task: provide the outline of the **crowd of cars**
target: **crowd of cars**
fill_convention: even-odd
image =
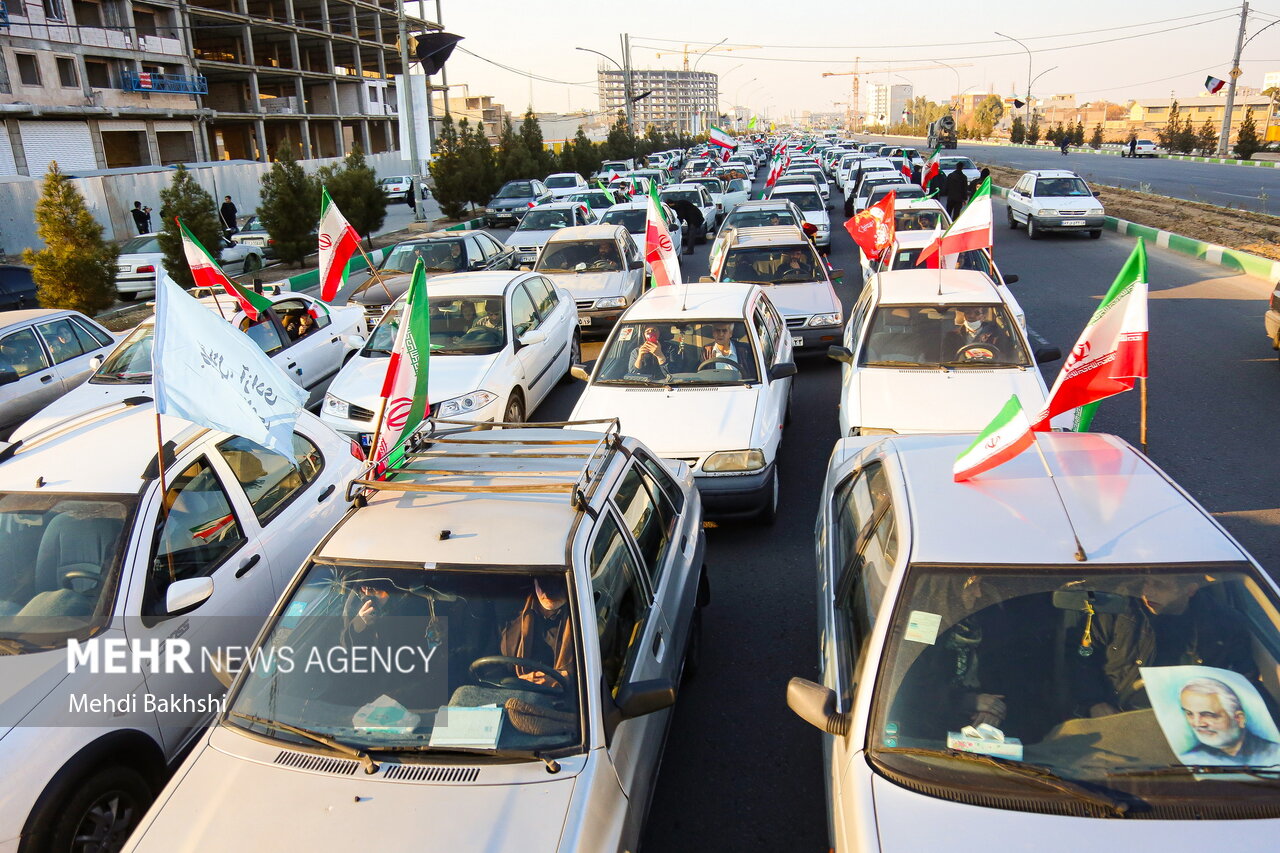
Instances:
[[[150,321],[120,339],[75,312],[16,311],[0,337],[0,416],[19,425],[0,454],[0,669],[8,688],[0,702],[0,761],[12,783],[0,806],[0,851],[346,848],[368,842],[446,850],[636,850],[680,687],[700,666],[702,610],[712,601],[704,523],[776,519],[781,457],[797,371],[840,365],[839,441],[830,455],[815,528],[819,680],[791,679],[784,701],[820,731],[831,849],[927,849],[997,831],[1063,850],[1106,838],[1107,819],[1132,818],[1182,850],[1231,831],[1255,848],[1280,812],[1272,789],[1279,767],[1280,590],[1214,519],[1142,454],[1112,436],[1061,431],[975,483],[953,482],[951,464],[1012,394],[1034,411],[1048,395],[1037,365],[1060,359],[1058,349],[1032,345],[1024,312],[988,250],[971,250],[926,270],[914,266],[921,249],[951,221],[942,203],[910,190],[918,150],[844,139],[745,140],[728,158],[706,148],[607,163],[599,176],[553,175],[508,183],[485,210],[490,225],[515,224],[504,242],[485,229],[426,233],[394,246],[340,307],[284,292],[253,322],[216,293],[201,300],[256,342],[310,396],[287,455],[153,412]],[[429,276],[431,418],[387,471],[366,461],[410,270],[421,260]],[[853,308],[846,317],[834,287],[848,274],[829,265],[831,195],[871,204],[884,187],[894,188],[896,241],[879,259],[859,258]],[[651,289],[643,239],[647,187],[655,186],[674,245],[712,240],[708,270],[685,269],[683,286]],[[87,643],[175,641],[211,653],[193,671],[146,664],[118,678],[66,660]],[[1058,199],[1097,199],[1079,177],[1049,172],[1024,176],[1028,235],[1084,217]],[[527,425],[558,381],[584,382],[568,422]],[[57,390],[20,414],[3,394],[30,379]],[[747,195],[776,151],[791,164],[758,200]],[[352,667],[354,649],[395,649],[397,668]],[[209,703],[144,710],[146,696],[209,697]],[[603,338],[595,364],[583,364],[583,336]],[[72,696],[112,700],[88,718]],[[968,158],[946,157],[944,168],[970,174]]]

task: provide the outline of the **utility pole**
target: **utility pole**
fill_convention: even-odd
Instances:
[[[407,20],[405,15],[404,0],[397,0],[398,30],[404,87],[404,115],[400,117],[402,122],[407,122],[407,135],[414,201],[414,222],[424,222],[420,189],[422,180],[417,148],[417,131],[414,106],[414,91],[411,83]]]
[[[624,83],[625,113],[629,134],[634,143],[635,131],[633,111],[632,73],[631,66],[630,41],[629,34],[625,33],[621,35]]]
[[[1230,75],[1221,132],[1217,152],[1219,156],[1225,156],[1228,148],[1232,121],[1232,115],[1238,78],[1242,73],[1240,62],[1244,41],[1249,5],[1246,0],[1242,4],[1240,23]]]

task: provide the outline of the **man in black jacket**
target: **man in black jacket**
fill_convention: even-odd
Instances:
[[[969,193],[969,181],[958,163],[953,171],[947,177],[944,186],[947,212],[953,220],[958,216],[968,199]]]

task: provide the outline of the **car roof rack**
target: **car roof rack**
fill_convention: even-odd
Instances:
[[[404,456],[393,466],[380,470],[382,463],[370,462],[348,486],[346,498],[359,506],[375,491],[456,494],[567,494],[573,507],[585,511],[612,454],[622,447],[619,418],[533,423],[488,422],[431,418],[423,421],[408,438]],[[559,429],[606,424],[599,438],[509,438],[506,429]],[[527,460],[578,460],[582,464],[558,469],[549,464],[542,469],[528,466]],[[479,478],[525,479],[529,482],[492,484],[474,482]],[[451,429],[446,434],[439,431],[441,424]]]

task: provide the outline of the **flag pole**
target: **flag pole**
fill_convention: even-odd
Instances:
[[[375,431],[371,440],[370,447],[370,457],[366,460],[376,464],[377,460],[374,458],[377,453],[380,437],[382,431],[387,403],[387,398],[382,396],[376,419]]]
[[[1063,510],[1076,547],[1075,557],[1077,561],[1084,562],[1088,559],[1075,529],[1068,510],[1050,466],[1039,444],[1037,432],[1033,430],[1032,435],[1033,443],[1040,458]]]
[[[1147,430],[1148,414],[1147,377],[1143,375],[1140,379],[1140,443],[1142,451],[1146,455],[1147,453]]]
[[[374,263],[363,247],[361,241],[357,241],[356,245],[361,254],[365,259],[371,274],[384,289],[388,297],[395,300],[384,280],[382,279],[374,265]]]

